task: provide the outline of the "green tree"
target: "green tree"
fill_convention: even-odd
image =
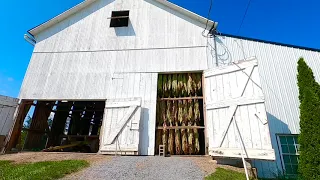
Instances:
[[[299,95],[300,103],[301,103],[304,97],[305,88],[309,88],[316,93],[319,98],[320,96],[320,86],[315,80],[315,78],[311,68],[307,65],[303,58],[300,58],[298,62],[298,75],[297,75],[299,91]]]
[[[300,133],[299,138],[300,150],[299,165],[298,170],[301,178],[306,180],[311,179],[320,179],[320,129],[319,131],[320,123],[320,102],[318,97],[311,89],[307,88],[305,89],[304,98],[300,106]]]
[[[313,73],[311,69],[305,62],[303,58],[300,58],[298,62],[298,77],[297,75],[299,89],[300,111],[300,133],[299,138],[300,150],[299,165],[298,169],[299,175],[302,179],[320,179],[320,129],[319,131],[320,123],[320,86],[315,80]]]

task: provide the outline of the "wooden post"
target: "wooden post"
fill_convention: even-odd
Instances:
[[[205,144],[205,155],[208,155],[209,154],[208,149],[209,144],[208,135],[208,128],[206,114],[207,110],[206,109],[206,100],[205,85],[205,78],[203,73],[202,76],[202,83],[203,99],[203,115],[205,130],[204,128]]]
[[[60,144],[60,136],[64,134],[66,121],[68,116],[69,116],[69,112],[72,106],[72,102],[68,102],[64,103],[62,102],[58,102],[57,106],[57,110],[54,116],[54,117],[51,130],[51,135],[48,142],[47,147],[54,146],[59,146]]]
[[[5,144],[3,149],[2,147],[1,153],[9,152],[14,147],[19,143],[19,139],[21,135],[21,132],[23,125],[24,120],[30,108],[33,103],[33,101],[21,100],[20,105],[18,106],[14,116],[14,124],[9,133],[5,141]]]
[[[92,118],[94,114],[93,108],[94,110],[94,106],[93,102],[88,102],[86,106],[86,110],[85,114],[83,118],[81,118],[81,127],[80,134],[85,135],[89,135],[90,126]]]
[[[98,109],[99,111],[95,111],[95,113],[94,118],[95,116],[93,123],[94,121],[93,129],[92,127],[91,135],[98,135],[98,131],[100,126],[101,121],[103,117],[103,113],[105,112],[101,111],[100,110],[100,109],[104,109],[104,102],[96,102],[95,104],[95,108],[96,110]]]
[[[73,106],[71,119],[70,122],[68,131],[68,135],[76,135],[80,132],[81,124],[80,120],[81,118],[82,113],[84,110],[85,106],[85,102],[77,101],[75,101]]]
[[[38,101],[33,114],[31,122],[30,129],[31,131],[28,132],[24,147],[24,149],[30,149],[37,148],[42,149],[40,148],[45,148],[42,143],[44,143],[43,138],[44,134],[46,134],[42,132],[49,132],[48,119],[50,115],[52,108],[52,102],[44,101]]]

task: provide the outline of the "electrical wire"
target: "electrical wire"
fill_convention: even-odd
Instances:
[[[251,0],[249,0],[249,1],[246,8],[245,12],[240,25],[236,34],[237,36],[240,31],[242,27],[243,23],[245,19],[249,8],[251,3]]]
[[[207,18],[205,29],[203,30],[202,35],[204,37],[208,37],[208,36],[210,32],[210,30],[207,35],[205,35],[205,31],[207,30],[210,17],[211,9],[212,11],[213,0],[210,0],[210,4],[208,13]]]

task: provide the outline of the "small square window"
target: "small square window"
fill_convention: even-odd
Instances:
[[[113,11],[111,16],[110,27],[128,27],[129,21],[129,11]]]

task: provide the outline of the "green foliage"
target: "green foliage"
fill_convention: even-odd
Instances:
[[[305,89],[304,98],[301,103],[300,108],[300,134],[299,139],[300,149],[299,166],[299,170],[298,168],[300,174],[303,179],[320,179],[320,133],[319,129],[320,125],[320,104],[319,97],[309,88]]]
[[[210,175],[205,178],[207,180],[246,180],[246,175],[243,173],[238,172],[221,168],[217,168],[215,173],[214,173]]]
[[[320,86],[315,80],[312,70],[306,63],[303,58],[300,58],[298,62],[298,75],[297,75],[299,91],[299,98],[301,103],[304,97],[304,93],[306,88],[310,88],[316,93],[319,98],[320,96]]]
[[[0,180],[14,180],[12,179],[27,180],[31,179],[35,180],[39,179],[44,180],[48,180],[61,178],[70,173],[78,171],[81,169],[89,166],[89,163],[83,160],[66,160],[64,161],[39,162],[34,163],[20,164],[13,164],[9,161],[0,161]]]
[[[319,129],[320,125],[320,85],[315,81],[313,73],[311,69],[307,65],[301,57],[298,62],[298,77],[297,75],[299,89],[300,109],[300,133],[299,138],[300,150],[299,165],[298,169],[300,179],[320,179],[320,133]]]

